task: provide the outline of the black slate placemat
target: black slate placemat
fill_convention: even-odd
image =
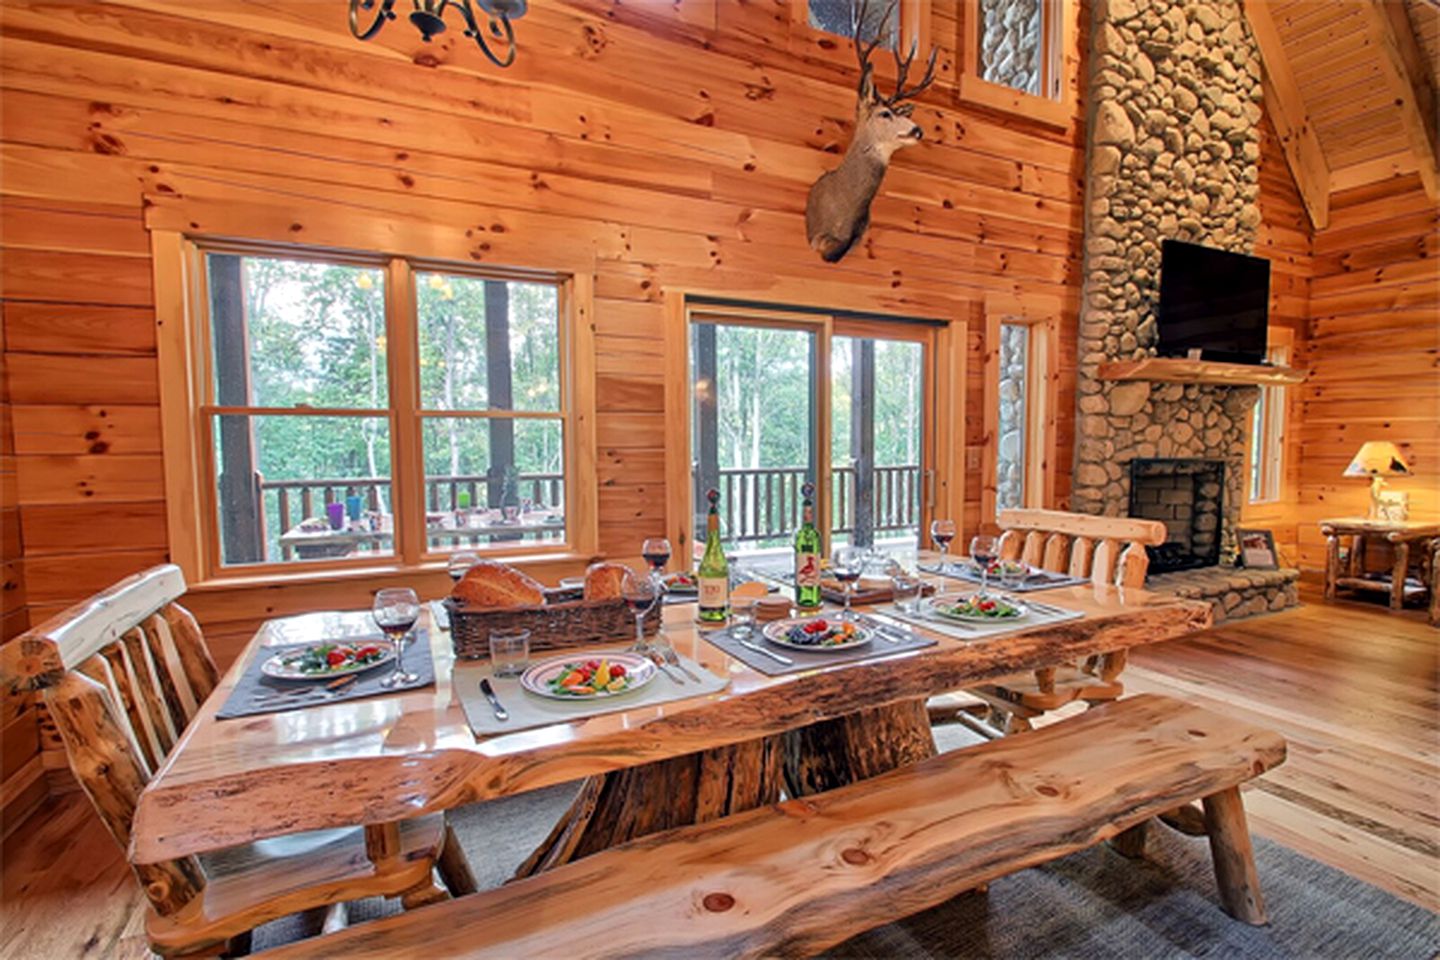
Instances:
[[[263,647],[258,650],[217,715],[218,720],[285,711],[323,704],[332,704],[379,695],[398,693],[432,685],[435,681],[435,669],[427,630],[414,631],[413,639],[406,647],[403,657],[405,668],[419,677],[414,683],[386,688],[380,682],[394,671],[393,660],[360,674],[356,680],[337,691],[327,691],[325,680],[295,681],[279,680],[265,676],[261,671],[262,664],[277,654],[312,647],[313,643]],[[335,641],[351,645],[383,638],[376,636],[346,636]],[[276,699],[275,694],[288,694]]]

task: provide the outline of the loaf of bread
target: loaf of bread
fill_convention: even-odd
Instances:
[[[458,601],[472,607],[500,607],[539,606],[545,604],[545,595],[541,584],[520,570],[502,563],[482,560],[471,567],[454,588],[451,595]]]
[[[625,575],[630,572],[629,568],[619,563],[593,563],[586,571],[583,599],[587,601],[597,600],[618,599],[622,597],[622,586]]]

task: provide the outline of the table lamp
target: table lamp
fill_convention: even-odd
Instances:
[[[1400,451],[1394,443],[1386,441],[1366,441],[1344,471],[1344,476],[1351,477],[1367,476],[1371,478],[1371,500],[1369,518],[1378,519],[1380,515],[1380,497],[1384,484],[1384,478],[1394,476],[1408,476],[1411,472]]]

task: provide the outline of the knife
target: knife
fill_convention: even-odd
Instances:
[[[750,641],[738,638],[737,642],[742,646],[753,651],[763,654],[785,665],[793,665],[794,661],[790,658],[779,654],[758,645]]]
[[[480,682],[480,687],[481,691],[491,706],[497,720],[506,721],[509,719],[509,715],[498,699],[488,678],[483,678]]]

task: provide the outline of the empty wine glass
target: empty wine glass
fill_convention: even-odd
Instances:
[[[930,524],[930,534],[933,542],[939,546],[940,554],[938,569],[942,572],[946,569],[948,561],[948,547],[958,532],[954,520],[936,519]]]
[[[844,608],[841,616],[842,620],[854,619],[851,610],[851,600],[854,584],[859,578],[863,569],[866,553],[864,549],[853,546],[843,546],[835,550],[832,556],[832,572],[844,588]]]
[[[407,588],[385,588],[376,593],[372,611],[376,623],[394,645],[396,650],[395,667],[391,674],[380,681],[381,686],[388,688],[401,684],[411,684],[419,681],[419,676],[403,669],[403,657],[406,641],[419,615],[419,600],[414,590]]]
[[[981,578],[981,585],[980,596],[987,594],[989,568],[996,558],[996,538],[990,535],[981,534],[974,537],[970,544],[970,554],[974,561],[980,565]]]
[[[654,607],[659,595],[656,582],[652,577],[639,574],[632,570],[627,569],[622,579],[621,594],[635,617],[636,629],[636,639],[630,650],[637,653],[646,654],[650,651],[650,644],[645,640],[643,624],[645,615]]]

